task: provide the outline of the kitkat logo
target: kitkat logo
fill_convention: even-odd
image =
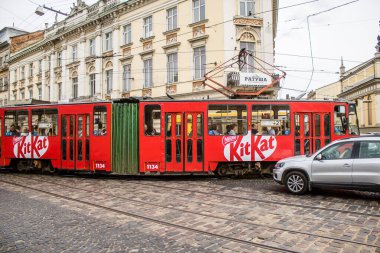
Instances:
[[[222,141],[224,146],[224,154],[225,158],[229,161],[261,161],[265,160],[273,154],[277,147],[277,141],[275,136],[254,136],[252,144],[251,137],[250,133],[245,136],[225,136]],[[234,141],[232,141],[231,137],[234,137]]]
[[[40,158],[45,154],[48,149],[49,145],[49,141],[47,137],[43,136],[31,136],[31,134],[27,135],[29,136],[21,137],[14,137],[13,142],[13,152],[16,158]]]

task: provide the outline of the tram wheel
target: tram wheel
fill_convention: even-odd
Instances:
[[[217,170],[217,174],[220,178],[225,177],[227,176],[228,168],[226,165],[222,165],[220,166],[219,166]]]

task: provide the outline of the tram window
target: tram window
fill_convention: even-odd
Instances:
[[[247,134],[247,107],[244,105],[224,104],[222,105],[209,105],[208,110],[208,131],[209,135],[243,135]]]
[[[187,135],[188,137],[192,137],[193,133],[193,117],[190,113],[188,116],[187,114]]]
[[[197,136],[199,137],[203,136],[203,118],[201,114],[198,114],[197,117]]]
[[[326,137],[330,137],[330,116],[329,114],[325,114],[324,117],[324,136]]]
[[[252,133],[260,135],[260,134],[265,135],[290,135],[290,110],[288,105],[252,105]]]
[[[32,110],[32,124],[33,130],[32,132],[34,136],[40,135],[41,136],[55,136],[59,133],[57,133],[58,118],[58,110],[56,109],[36,109]]]
[[[169,137],[171,136],[172,127],[171,120],[171,114],[167,114],[166,117],[166,136]]]
[[[171,162],[172,160],[172,143],[170,139],[169,139],[167,140],[166,141],[166,162]]]
[[[350,104],[349,107],[349,133],[352,135],[358,135],[359,133],[359,128],[357,122],[358,122],[356,110],[356,105],[354,104]]]
[[[309,115],[304,115],[304,136],[308,136],[310,135],[309,122]]]
[[[89,159],[90,155],[89,157],[90,150],[90,146],[89,141],[90,140],[86,139],[86,161],[87,161],[91,160]]]
[[[8,136],[18,136],[22,135],[26,136],[29,132],[28,113],[27,111],[6,111],[5,114],[4,118],[5,123],[4,127],[5,135]]]
[[[320,124],[320,116],[318,113],[315,117],[315,136],[320,137],[321,133]]]
[[[342,135],[346,134],[347,126],[346,108],[342,105],[337,105],[339,106],[335,106],[334,111],[334,131],[335,135]]]
[[[300,139],[296,139],[295,142],[295,155],[300,155]]]
[[[98,106],[94,107],[94,123],[93,127],[94,135],[97,136],[103,136],[107,134],[107,108],[104,106]]]
[[[295,136],[300,136],[300,116],[299,114],[295,114]]]
[[[176,143],[176,161],[177,163],[181,162],[181,140],[179,140],[177,139],[175,143]]]
[[[77,133],[78,137],[82,137],[83,135],[83,118],[84,117],[80,116],[78,118],[78,126]]]
[[[203,140],[199,139],[197,141],[197,160],[198,162],[202,162],[203,160]]]
[[[160,105],[146,105],[144,109],[144,126],[145,136],[156,136],[160,135],[161,131],[161,109]]]
[[[192,162],[193,158],[193,148],[192,150],[193,145],[193,141],[190,139],[188,139],[187,142],[187,158],[188,162]]]
[[[86,117],[86,137],[88,137],[90,133],[90,117],[88,114]]]
[[[182,119],[181,115],[176,115],[176,134],[177,138],[179,136],[181,136],[182,123]]]

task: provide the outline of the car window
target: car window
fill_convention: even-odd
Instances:
[[[380,158],[380,141],[367,141],[363,142],[360,142],[359,157],[360,158]]]
[[[350,159],[352,154],[354,143],[352,142],[342,142],[329,147],[321,152],[322,158],[322,160],[327,160],[346,159]]]

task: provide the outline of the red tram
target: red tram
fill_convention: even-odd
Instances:
[[[333,140],[359,134],[355,104],[337,101],[241,100],[162,101],[126,99],[108,102],[32,105],[5,107],[0,108],[0,167],[21,170],[38,169],[51,171],[60,170],[79,171],[95,173],[100,172],[131,175],[154,174],[177,174],[216,173],[221,175],[270,170],[276,161],[289,156],[310,154]]]

